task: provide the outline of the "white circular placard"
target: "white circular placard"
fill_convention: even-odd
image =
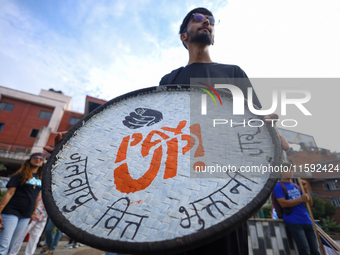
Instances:
[[[48,162],[44,177],[43,197],[49,214],[58,227],[64,232],[82,242],[101,249],[130,253],[156,253],[162,251],[179,251],[188,246],[193,247],[205,239],[212,239],[231,230],[233,226],[241,223],[257,210],[269,195],[276,182],[270,170],[281,163],[282,150],[274,128],[261,122],[261,118],[253,114],[245,107],[245,115],[233,115],[233,102],[230,94],[220,91],[221,104],[217,105],[211,100],[207,100],[206,114],[202,114],[202,90],[185,87],[154,87],[130,93],[112,100],[87,116],[72,128],[58,145]]]

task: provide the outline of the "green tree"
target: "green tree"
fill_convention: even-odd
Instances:
[[[313,207],[311,207],[313,215],[315,219],[320,219],[329,217],[332,218],[336,213],[336,207],[331,203],[320,198],[316,196],[312,196],[313,202]]]
[[[0,161],[0,171],[7,170],[6,166],[2,163]]]
[[[325,209],[325,213],[324,217],[333,217],[336,213],[336,207],[331,203],[327,201],[324,201]]]
[[[320,219],[324,217],[325,213],[325,202],[321,198],[312,195],[313,203],[313,207],[311,207],[313,215],[315,219]]]
[[[262,207],[262,208],[264,215],[265,218],[271,218],[271,204],[264,204]]]
[[[321,219],[320,223],[321,227],[325,232],[329,233],[340,232],[340,227],[334,220],[334,219],[328,216],[325,218]]]

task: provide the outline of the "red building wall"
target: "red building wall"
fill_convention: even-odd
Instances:
[[[0,102],[4,102],[14,104],[14,108],[11,112],[3,110],[0,110],[0,122],[5,123],[4,127],[0,133],[0,144],[16,145],[21,147],[30,148],[32,147],[36,139],[30,136],[32,129],[40,130],[41,126],[48,126],[49,120],[38,118],[38,116],[41,110],[52,113],[54,109],[52,108],[42,106],[19,100],[3,97],[2,97]]]
[[[63,115],[62,119],[58,128],[58,132],[62,132],[67,131],[71,129],[73,125],[69,123],[72,117],[76,118],[81,119],[84,117],[84,114],[75,112],[67,111],[65,111]],[[57,133],[51,133],[46,145],[54,146],[54,140]]]
[[[67,111],[65,111],[63,115],[62,119],[58,128],[58,132],[68,131],[73,125],[70,124],[70,121],[72,117],[76,118],[81,119],[84,117],[84,114],[75,112]]]
[[[335,159],[337,157],[334,153],[333,155],[329,150],[323,149],[317,149],[313,150],[305,150],[297,152],[294,153],[288,156],[288,160],[293,164],[296,165],[313,164],[317,164],[317,163]]]

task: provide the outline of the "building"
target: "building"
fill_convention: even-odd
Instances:
[[[307,181],[310,194],[317,196],[325,201],[331,202],[335,206],[337,210],[336,214],[333,216],[334,220],[340,223],[340,184],[339,186],[340,178],[340,158],[326,149],[320,149],[312,147],[301,146],[301,151],[290,151],[287,158],[290,163],[295,166],[295,171],[294,176],[299,177]]]
[[[38,152],[42,152],[45,145],[53,145],[55,133],[68,130],[83,117],[86,114],[72,111],[72,98],[63,94],[62,92],[51,89],[47,91],[42,89],[38,95],[28,93],[0,86],[0,163],[8,169],[0,171],[0,176],[8,176],[16,171],[24,161],[28,158],[31,153]],[[90,112],[100,105],[106,102],[106,101],[90,97],[86,97],[85,109]]]
[[[340,223],[340,158],[336,158],[331,160],[320,162],[317,165],[319,171],[316,171],[313,175],[314,178],[310,180],[310,184],[313,191],[319,197],[326,201],[330,202],[337,208],[336,213],[333,218],[338,223]]]

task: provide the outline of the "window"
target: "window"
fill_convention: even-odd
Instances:
[[[0,132],[1,132],[5,124],[4,123],[0,123]]]
[[[80,119],[79,118],[71,117],[69,124],[73,125],[77,123]]]
[[[4,102],[0,102],[0,110],[3,110],[11,112],[13,110],[14,106],[14,104],[12,104]]]
[[[101,104],[93,102],[89,102],[89,113],[96,109],[97,108],[103,104]]]
[[[30,136],[31,137],[36,138],[39,132],[40,131],[36,129],[32,129]]]
[[[330,198],[330,202],[337,208],[340,208],[340,197],[336,197],[334,198]]]
[[[45,111],[41,110],[38,117],[39,118],[47,120],[50,120],[52,115],[52,113],[50,112]]]
[[[328,191],[335,190],[340,190],[340,186],[339,185],[338,180],[330,180],[323,183],[323,185],[324,189]]]

